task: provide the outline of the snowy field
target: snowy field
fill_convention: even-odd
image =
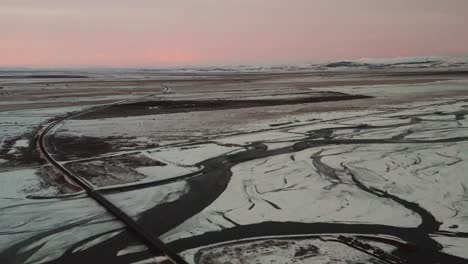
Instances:
[[[171,251],[178,253],[189,263],[468,263],[468,162],[468,71],[451,69],[464,61],[387,62],[365,59],[359,62],[282,68],[244,68],[217,70],[102,71],[52,72],[65,75],[63,79],[0,78],[4,96],[0,101],[0,263],[93,263],[97,261],[117,263],[156,263],[160,262],[132,230],[98,203],[69,177],[64,170],[81,179],[97,193],[131,218],[145,232],[162,240]]]

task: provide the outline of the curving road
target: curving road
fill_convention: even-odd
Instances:
[[[165,255],[173,262],[183,264],[187,262],[177,254],[168,248],[161,240],[149,233],[131,217],[110,201],[100,192],[93,187],[93,185],[86,180],[74,174],[58,162],[48,150],[47,147],[47,134],[68,119],[87,113],[94,111],[98,108],[100,109],[123,103],[128,103],[131,101],[138,101],[155,95],[153,94],[134,100],[125,100],[110,104],[99,106],[59,118],[38,132],[37,137],[38,147],[41,155],[47,162],[63,175],[64,181],[75,189],[79,188],[85,191],[88,195],[92,199],[102,206],[119,220],[130,230],[157,256]],[[170,86],[163,86],[164,89],[157,93],[166,93],[170,92]]]

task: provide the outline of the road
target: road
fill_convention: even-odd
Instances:
[[[150,233],[146,232],[144,228],[138,224],[135,220],[110,201],[100,192],[93,187],[93,185],[86,180],[74,174],[58,162],[48,150],[47,147],[47,137],[50,131],[52,131],[58,126],[68,119],[87,113],[91,112],[98,108],[109,107],[113,105],[125,103],[136,100],[132,99],[133,100],[125,100],[114,103],[91,108],[83,111],[74,113],[60,118],[51,123],[39,131],[37,135],[38,148],[42,157],[52,166],[63,175],[66,182],[74,187],[83,189],[87,193],[89,197],[93,199],[119,220],[130,230],[157,256],[166,255],[173,263],[184,264],[187,262],[167,247],[161,240]],[[167,93],[171,90],[168,86],[164,86],[164,89],[157,93]],[[156,95],[154,94],[137,99],[137,101]]]

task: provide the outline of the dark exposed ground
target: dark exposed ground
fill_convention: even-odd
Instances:
[[[113,146],[107,142],[101,139],[92,137],[81,136],[83,137],[55,137],[52,139],[54,144],[50,144],[54,152],[54,157],[59,158],[68,153],[73,153],[73,156],[77,158],[85,158],[90,157],[90,153],[93,153],[94,156],[98,156],[109,152],[114,150]],[[62,153],[62,150],[67,150],[67,153]]]
[[[124,155],[108,157],[97,159],[87,160],[69,163],[65,167],[73,172],[77,175],[86,179],[95,185],[101,187],[110,185],[125,184],[144,179],[146,176],[136,171],[136,168],[144,166],[166,166],[166,164],[149,158],[141,154],[124,154]]]
[[[38,152],[36,148],[36,140],[35,135],[39,128],[34,128],[31,132],[22,135],[18,137],[8,139],[4,141],[0,150],[0,158],[8,161],[0,164],[0,168],[11,168],[23,166],[32,166],[41,165],[45,163],[40,157]],[[16,140],[24,139],[29,140],[28,146],[22,147],[17,148],[17,152],[9,153],[9,151],[13,146]]]
[[[273,106],[282,105],[290,105],[311,103],[360,99],[371,98],[370,96],[358,95],[351,95],[343,93],[329,92],[331,93],[320,93],[319,95],[307,97],[286,99],[274,99],[252,100],[165,100],[147,101],[135,103],[116,105],[79,116],[79,119],[92,119],[118,117],[146,115],[151,114],[162,114],[201,111],[210,111],[232,109]]]
[[[44,74],[42,75],[25,75],[17,76],[19,75],[1,76],[0,74],[0,79],[15,79],[19,78],[28,79],[66,79],[71,78],[69,79],[88,78],[88,76],[78,75],[60,75],[48,74]]]

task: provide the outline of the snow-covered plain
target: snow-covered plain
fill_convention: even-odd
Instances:
[[[223,245],[216,245],[205,248],[199,248],[183,252],[182,255],[191,263],[231,263],[235,264],[250,263],[266,264],[269,263],[301,263],[305,264],[310,263],[326,264],[333,263],[342,263],[343,259],[346,259],[346,263],[371,263],[378,262],[379,260],[364,253],[347,246],[333,239],[326,239],[325,237],[321,239],[305,239],[303,238],[274,240],[276,239],[268,239],[250,242],[227,243]]]
[[[0,172],[0,247],[2,251],[0,258],[2,263],[47,263],[65,255],[68,249],[78,252],[108,239],[124,231],[124,226],[109,214],[93,200],[83,194],[59,198],[58,190],[52,186],[44,188],[44,183],[40,181],[39,173],[34,169],[25,169]],[[31,197],[54,197],[58,198],[36,199]],[[139,243],[132,238],[127,238],[135,243]]]
[[[99,82],[117,78],[120,94],[113,96],[111,90],[79,99],[71,97],[55,99],[0,101],[0,108],[26,105],[83,102],[79,106],[0,111],[0,263],[90,263],[104,255],[107,261],[145,263],[155,262],[144,246],[130,235],[125,227],[83,192],[67,193],[49,177],[50,166],[42,164],[39,156],[34,162],[12,163],[25,158],[29,149],[34,151],[36,130],[53,118],[84,109],[92,102],[139,98],[155,92],[150,100],[250,100],[293,99],[312,93],[328,92],[375,96],[355,100],[277,105],[271,106],[162,113],[156,108],[146,107],[144,114],[89,118],[77,116],[66,120],[51,131],[50,150],[74,173],[88,177],[106,176],[112,179],[91,181],[98,192],[134,219],[147,232],[159,237],[191,263],[290,263],[379,263],[383,258],[389,260],[403,250],[397,246],[408,243],[409,247],[423,247],[428,257],[459,257],[467,259],[468,227],[466,162],[468,153],[468,107],[467,80],[459,76],[400,77],[397,83],[387,84],[399,78],[393,71],[399,67],[421,70],[436,65],[442,69],[461,66],[463,61],[438,62],[432,59],[418,60],[397,59],[393,61],[364,61],[298,67],[262,68],[261,74],[239,75],[240,82],[218,72],[233,72],[233,69],[214,69],[210,72],[182,70],[199,75],[178,75],[181,82],[165,83],[173,77],[168,71],[94,72],[95,76],[86,71],[79,73],[91,76],[93,82],[86,84],[71,80],[70,88],[50,81],[51,88],[74,94],[80,85],[80,97],[88,89],[105,86]],[[47,85],[43,82],[14,80],[5,84],[7,93],[23,93],[30,86],[37,96]],[[389,255],[377,257],[338,238],[342,234],[382,250]],[[270,77],[267,72],[304,71],[312,69],[323,72]],[[383,71],[366,75],[363,69],[391,69],[389,76]],[[81,174],[73,164],[80,164],[91,169]],[[256,67],[241,69],[243,73],[261,69]],[[161,94],[161,85],[172,89]],[[142,79],[148,80],[147,84],[133,83]],[[352,74],[336,73],[351,69]],[[371,82],[359,84],[362,78]]]
[[[465,129],[466,101],[417,106],[412,110],[394,110],[369,114],[365,117],[349,118],[345,116],[323,125],[307,125],[300,129],[294,128],[291,132],[312,135],[311,145],[316,141],[319,146],[300,151],[287,150],[302,138],[273,137],[264,136],[262,141],[253,134],[252,141],[260,142],[289,141],[289,144],[280,145],[287,153],[240,163],[232,168],[233,175],[225,191],[209,206],[163,236],[164,241],[170,242],[241,226],[256,224],[269,221],[280,222],[325,223],[370,223],[378,225],[415,228],[428,222],[425,210],[440,224],[439,233],[468,233],[466,194],[467,179],[465,175],[468,144],[468,134]],[[434,239],[447,248],[444,252],[467,258],[461,247],[462,237],[453,239],[434,234]],[[398,199],[417,204],[424,209],[411,211],[412,205],[399,204]],[[323,130],[332,132],[323,136],[314,134]],[[289,129],[281,129],[282,133],[287,134]]]

